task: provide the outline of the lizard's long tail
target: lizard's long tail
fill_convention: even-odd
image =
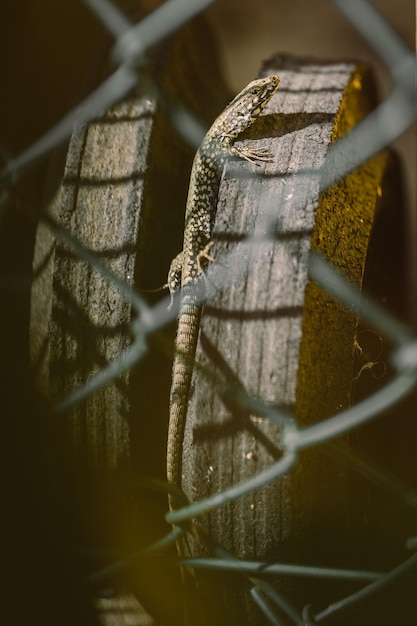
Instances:
[[[176,341],[176,350],[173,367],[172,384],[170,398],[170,413],[167,448],[167,476],[169,481],[180,489],[182,482],[182,447],[194,361],[198,336],[201,313],[201,307],[195,294],[190,289],[184,288],[181,303]]]

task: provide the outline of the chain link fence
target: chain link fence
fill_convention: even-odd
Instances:
[[[175,494],[185,502],[183,507],[167,512],[166,521],[175,527],[163,539],[141,551],[92,574],[89,583],[96,584],[135,560],[173,545],[187,526],[199,517],[255,491],[296,468],[300,451],[313,446],[321,446],[371,420],[379,418],[414,390],[417,382],[417,338],[414,330],[371,299],[365,297],[324,258],[313,251],[309,264],[309,277],[391,344],[390,363],[394,375],[376,391],[352,406],[314,425],[301,428],[292,413],[241,392],[239,403],[283,428],[280,445],[284,453],[281,459],[264,471],[217,494],[189,503],[183,494]],[[251,586],[251,597],[271,624],[314,624],[329,623],[347,610],[363,603],[370,597],[414,574],[417,563],[416,553],[385,573],[243,561],[216,545],[217,559],[189,558],[188,566],[235,572],[247,578]],[[149,80],[144,71],[148,50],[210,5],[212,0],[169,0],[134,25],[111,0],[84,0],[86,4],[114,38],[111,57],[115,69],[97,88],[37,141],[15,158],[8,159],[0,174],[3,201],[7,199],[13,188],[36,164],[69,139],[74,130],[82,128],[126,96],[140,81]],[[322,192],[393,142],[413,125],[416,118],[415,85],[415,56],[372,6],[364,0],[333,0],[336,6],[373,48],[389,70],[392,87],[389,96],[355,128],[332,146],[319,173]],[[86,247],[49,215],[41,217],[58,238],[80,259],[91,266],[131,305],[134,316],[130,329],[132,341],[125,351],[51,409],[55,417],[79,404],[141,361],[147,353],[154,333],[176,319],[178,307],[167,308],[167,299],[151,307],[142,295],[117,275],[92,251]],[[284,576],[324,577],[362,581],[362,588],[319,612],[307,607],[302,614],[265,578],[265,574]],[[174,102],[154,83],[148,87],[157,90],[173,127],[195,149],[201,142],[204,130],[198,120],[185,108]],[[417,493],[385,471],[354,458],[348,458],[353,468],[392,493],[415,512],[417,508]],[[142,479],[148,488],[169,493],[170,487],[162,482]],[[410,537],[406,547],[412,551],[416,546],[416,537]],[[277,211],[265,198],[266,211]],[[210,546],[210,537],[203,539]],[[257,244],[254,237],[249,243]]]

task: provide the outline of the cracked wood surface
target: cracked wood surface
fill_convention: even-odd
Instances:
[[[213,254],[216,260],[207,271],[209,299],[204,305],[184,438],[182,486],[191,501],[211,496],[267,468],[282,455],[279,445],[281,428],[241,406],[232,394],[238,390],[292,410],[300,424],[308,425],[350,406],[357,319],[307,280],[308,261],[311,248],[323,252],[360,287],[362,281],[369,240],[384,173],[387,155],[380,155],[320,196],[320,167],[332,142],[341,136],[371,108],[368,70],[351,62],[325,62],[279,55],[265,63],[263,71],[280,75],[280,88],[269,103],[268,111],[248,135],[248,144],[261,146],[275,154],[273,162],[258,167],[242,162],[227,162],[220,190],[214,233]],[[323,559],[332,562],[348,535],[349,484],[345,463],[318,450],[303,452],[292,474],[203,516],[200,522],[213,540],[240,558],[293,562]],[[237,623],[263,623],[250,601],[241,597],[233,607]],[[193,538],[187,542],[192,555],[206,552]],[[282,591],[290,592],[290,582],[280,582]]]

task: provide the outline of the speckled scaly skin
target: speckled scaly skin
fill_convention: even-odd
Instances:
[[[216,210],[217,197],[223,165],[226,159],[232,156],[236,156],[252,162],[271,160],[271,155],[263,149],[248,148],[244,149],[234,146],[234,142],[240,134],[252,125],[279,86],[279,76],[272,75],[251,82],[243,91],[238,94],[219,116],[209,130],[195,156],[192,169],[186,208],[183,250],[172,262],[168,277],[168,286],[172,294],[181,287],[181,298],[170,400],[170,411],[167,450],[167,477],[170,482],[181,489],[182,455],[182,444],[201,313],[201,260],[212,260],[208,253]]]

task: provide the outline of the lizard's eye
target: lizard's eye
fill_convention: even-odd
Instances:
[[[253,95],[257,95],[259,92],[260,91],[259,88],[254,88],[251,90],[251,94]]]

